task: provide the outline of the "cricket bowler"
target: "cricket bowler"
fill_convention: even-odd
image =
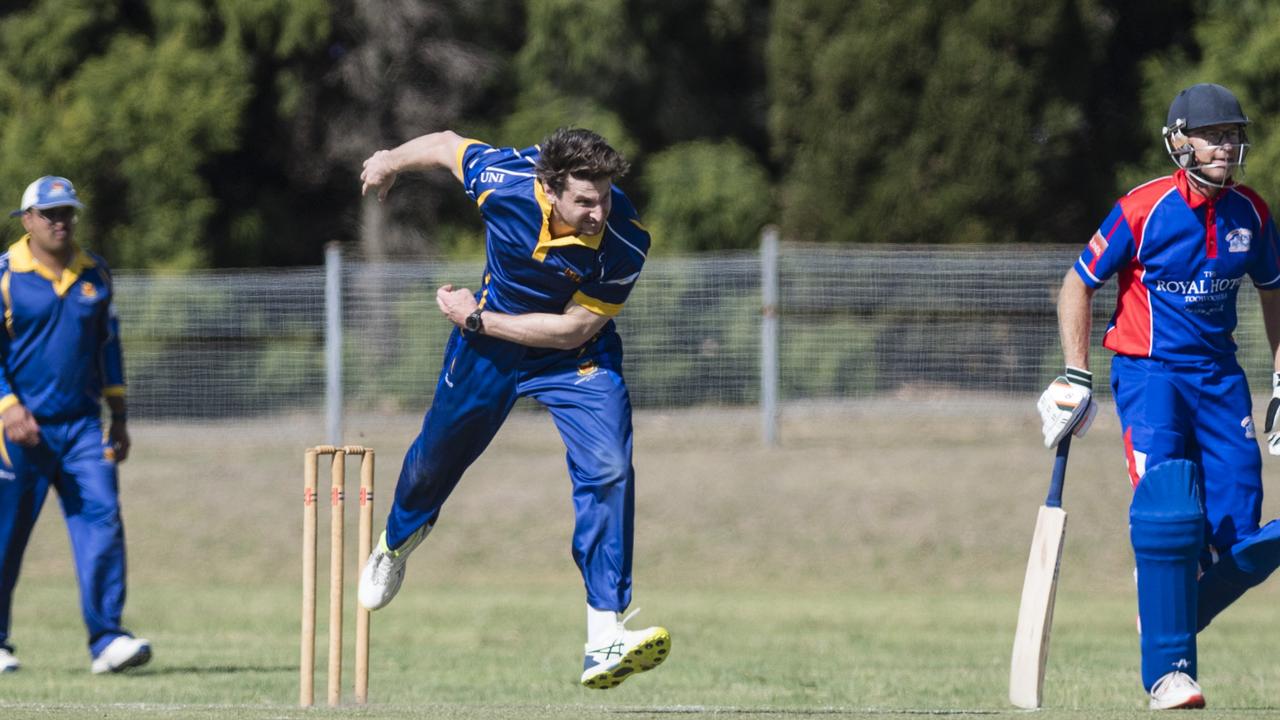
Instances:
[[[1119,296],[1102,344],[1112,351],[1111,383],[1121,427],[1128,477],[1134,489],[1129,515],[1138,596],[1142,683],[1152,709],[1201,708],[1206,702],[1198,681],[1197,634],[1244,592],[1265,580],[1280,563],[1280,523],[1259,524],[1262,502],[1261,463],[1248,384],[1235,355],[1236,300],[1239,287],[1247,279],[1258,289],[1273,362],[1273,397],[1266,415],[1269,454],[1280,455],[1280,355],[1280,254],[1276,227],[1264,200],[1234,179],[1245,168],[1249,121],[1235,95],[1218,84],[1197,84],[1180,91],[1171,103],[1162,135],[1177,171],[1134,188],[1117,202],[1064,279],[1057,306],[1066,370],[1045,392],[1039,402],[1046,446],[1054,446],[1070,431],[1083,436],[1094,411],[1089,363],[1090,307],[1095,289],[1116,276]]]
[[[393,149],[376,152],[364,162],[362,193],[375,190],[383,200],[400,172],[442,168],[450,170],[479,209],[486,229],[486,265],[478,291],[445,285],[437,290],[438,309],[453,323],[435,393],[419,434],[406,454],[385,529],[361,574],[358,600],[371,611],[387,605],[401,586],[408,554],[430,533],[445,501],[467,467],[483,452],[520,396],[532,397],[548,409],[566,446],[575,515],[572,552],[586,585],[587,635],[581,685],[604,690],[663,662],[670,650],[671,637],[664,627],[627,631],[622,615],[631,599],[634,501],[631,406],[622,371],[622,345],[612,318],[620,313],[639,275],[651,242],[630,201],[612,182],[627,172],[628,164],[601,136],[584,129],[559,129],[531,148],[496,147],[446,131],[422,136]]]

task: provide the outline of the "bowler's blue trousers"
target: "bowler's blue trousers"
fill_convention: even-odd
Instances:
[[[26,547],[51,485],[58,493],[67,525],[77,573],[83,618],[87,628],[90,654],[96,656],[116,637],[129,634],[121,625],[126,592],[125,540],[118,499],[116,463],[106,457],[107,447],[99,417],[93,416],[62,422],[40,421],[40,443],[32,448],[3,440],[10,464],[0,463],[0,645],[9,648],[12,597]]]
[[[583,576],[589,605],[602,610],[624,611],[630,602],[634,507],[631,406],[622,371],[621,341],[611,327],[577,351],[537,350],[482,335],[454,330],[446,346],[444,362],[431,407],[425,415],[421,431],[406,454],[386,526],[387,547],[397,547],[422,525],[435,522],[442,506],[467,467],[477,459],[495,435],[519,396],[533,397],[550,411],[566,447],[576,520],[572,543],[572,554]]]

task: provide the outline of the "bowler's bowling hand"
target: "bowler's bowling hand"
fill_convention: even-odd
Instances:
[[[376,189],[379,201],[385,201],[388,193],[395,181],[398,174],[393,161],[393,156],[390,150],[379,150],[363,162],[361,176],[362,185],[361,196],[367,195],[370,188]]]
[[[26,407],[20,403],[7,408],[0,416],[0,421],[3,425],[6,438],[12,442],[24,446],[31,447],[39,444],[39,425]]]

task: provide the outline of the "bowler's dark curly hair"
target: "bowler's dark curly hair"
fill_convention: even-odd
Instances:
[[[594,181],[606,178],[612,180],[622,177],[629,169],[629,163],[599,135],[589,130],[578,128],[559,128],[552,133],[540,143],[540,155],[536,165],[536,172],[539,179],[555,193],[563,192],[568,176]]]

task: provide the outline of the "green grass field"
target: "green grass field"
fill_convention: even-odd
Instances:
[[[373,617],[371,704],[365,707],[324,708],[325,600],[320,600],[316,710],[297,709],[301,450],[319,436],[314,417],[214,426],[138,425],[134,458],[122,470],[131,582],[126,625],[154,641],[155,661],[131,675],[91,677],[63,525],[56,502],[49,502],[30,549],[15,600],[13,639],[25,668],[0,679],[0,718],[524,718],[1018,716],[1005,699],[1010,646],[1027,546],[1051,461],[1030,415],[916,418],[831,410],[788,416],[779,450],[759,448],[754,415],[725,411],[639,415],[636,432],[638,493],[635,624],[661,623],[673,632],[673,654],[666,664],[609,692],[579,688],[583,615],[581,581],[568,553],[571,513],[562,450],[548,418],[536,413],[516,416],[460,486],[435,533],[414,556],[400,597]],[[1114,422],[1105,414],[1088,438],[1075,444],[1065,500],[1070,517],[1043,718],[1146,717],[1139,680],[1131,565],[1126,538],[1127,489]],[[1273,634],[1280,618],[1275,588],[1258,589],[1216,622],[1200,639],[1201,678],[1212,714],[1268,718],[1280,710],[1280,665]],[[348,437],[379,450],[379,528],[403,451],[419,418],[360,418]],[[346,695],[350,699],[353,621],[347,620]],[[325,567],[325,519],[321,515],[321,567]]]

